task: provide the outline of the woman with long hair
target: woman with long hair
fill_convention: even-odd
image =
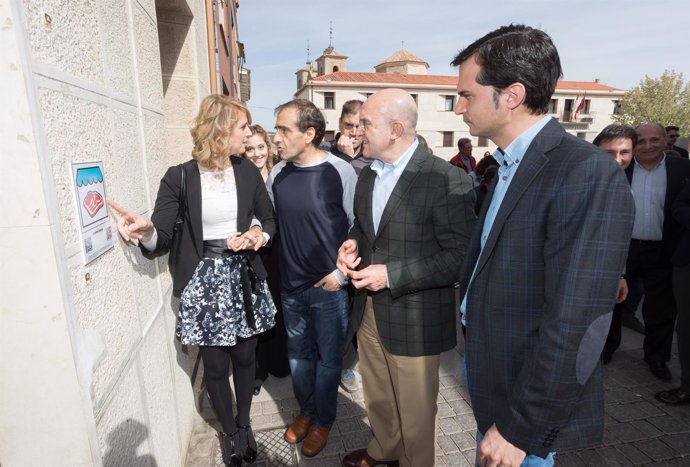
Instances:
[[[269,288],[277,308],[276,319],[276,326],[268,332],[262,334],[257,345],[256,368],[256,373],[254,385],[254,395],[259,395],[262,386],[269,374],[280,378],[288,376],[290,372],[289,362],[287,356],[287,333],[283,322],[280,288],[279,246],[278,235],[276,233],[270,246],[261,250],[260,255],[268,274],[267,280]],[[265,181],[274,165],[273,146],[267,133],[259,124],[250,126],[251,135],[246,142],[244,157],[252,161],[260,171]]]
[[[252,161],[258,168],[264,180],[266,180],[275,163],[274,161],[273,146],[267,133],[259,124],[249,126],[251,135],[247,140],[245,147],[244,157]]]
[[[173,292],[181,298],[176,332],[182,344],[198,346],[204,365],[204,379],[210,399],[222,425],[221,446],[224,464],[237,467],[244,461],[251,462],[256,458],[257,446],[251,427],[249,415],[253,392],[257,335],[274,327],[276,310],[266,282],[266,271],[257,252],[275,232],[275,222],[271,203],[262,178],[254,164],[240,157],[249,136],[250,113],[241,101],[227,96],[211,95],[202,100],[198,113],[190,125],[193,141],[192,160],[169,168],[161,181],[151,221],[108,200],[109,205],[120,214],[118,230],[125,241],[138,240],[144,256],[151,258],[166,253],[175,245],[176,260],[173,275]],[[229,375],[231,363],[237,407],[237,419],[233,412]],[[174,228],[182,202],[185,207],[181,229],[174,236]]]

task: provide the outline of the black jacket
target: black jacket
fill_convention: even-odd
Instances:
[[[671,208],[671,212],[674,218],[682,227],[682,232],[670,261],[676,266],[683,267],[690,264],[690,180],[685,182],[684,188],[679,192],[674,201]]]
[[[202,209],[200,174],[196,160],[191,160],[181,165],[186,172],[187,198],[188,207],[183,226],[181,244],[173,279],[173,290],[175,295],[179,295],[191,278],[202,256],[203,250]],[[248,160],[235,156],[231,156],[237,188],[237,231],[243,232],[249,229],[253,216],[262,223],[262,229],[272,238],[276,231],[273,210],[264,182],[256,166]],[[143,256],[152,259],[168,252],[172,241],[173,227],[178,211],[180,184],[180,166],[173,166],[167,170],[160,183],[153,213],[151,219],[158,233],[156,248],[150,252],[141,246]],[[266,279],[266,271],[257,253],[253,251],[247,251],[246,255],[258,277],[262,279]]]
[[[663,210],[664,218],[662,230],[662,246],[661,253],[665,260],[669,261],[675,250],[682,233],[682,226],[674,217],[671,211],[674,201],[683,188],[690,180],[690,161],[678,157],[666,156],[665,161],[665,166],[667,177],[667,182],[665,198]],[[635,162],[634,159],[625,170],[628,181],[632,184]]]

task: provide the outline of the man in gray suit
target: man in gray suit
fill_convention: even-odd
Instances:
[[[364,155],[376,159],[371,166],[363,169],[358,180],[354,201],[355,222],[338,255],[338,268],[350,277],[355,289],[352,321],[360,324],[357,332],[364,397],[373,437],[367,448],[350,453],[342,463],[348,467],[364,467],[378,464],[429,467],[435,463],[435,437],[440,353],[456,345],[454,286],[474,222],[472,186],[467,174],[447,162],[428,153],[416,140],[417,107],[411,96],[401,89],[387,89],[374,94],[365,102],[360,113],[360,125],[363,130]]]
[[[457,114],[462,115],[472,135],[490,138],[499,148],[494,155],[500,166],[496,183],[485,199],[461,272],[460,288],[461,308],[467,318],[466,353],[468,388],[477,424],[477,464],[483,466],[553,465],[552,452],[590,446],[602,441],[604,417],[603,385],[599,359],[609,326],[619,278],[624,264],[633,223],[634,207],[628,183],[615,162],[591,144],[566,133],[557,121],[547,116],[548,105],[561,73],[560,58],[548,34],[522,25],[510,25],[491,32],[461,51],[451,63],[459,68]]]

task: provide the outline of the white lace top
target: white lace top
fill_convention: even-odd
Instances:
[[[202,214],[203,240],[220,239],[225,239],[237,231],[237,191],[233,168],[231,164],[227,169],[220,171],[213,171],[199,166],[202,195]]]

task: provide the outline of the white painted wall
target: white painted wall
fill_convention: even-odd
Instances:
[[[419,113],[417,132],[426,139],[435,155],[448,160],[457,153],[457,140],[463,137],[471,138],[476,146],[477,138],[470,135],[467,125],[463,122],[462,117],[456,115],[452,112],[445,112],[442,95],[455,95],[456,91],[451,90],[443,91],[433,89],[406,89],[413,94],[417,94],[417,101]],[[372,93],[384,88],[385,86],[372,87],[338,86],[333,84],[326,86],[305,86],[296,97],[311,100],[323,112],[327,122],[327,131],[338,132],[338,122],[343,104],[350,99],[366,100],[367,94]],[[335,92],[335,109],[324,109],[324,92]],[[454,131],[453,144],[449,147],[443,147],[443,131]],[[477,159],[481,158],[486,150],[494,150],[496,146],[489,142],[489,147],[478,147],[474,151],[474,155]]]
[[[455,115],[453,111],[445,111],[444,96],[457,96],[455,89],[450,87],[417,86],[403,88],[409,92],[417,95],[418,113],[417,132],[426,139],[435,155],[448,160],[457,153],[457,142],[460,138],[469,137],[473,143],[473,155],[478,161],[487,151],[494,152],[497,146],[489,140],[485,146],[479,146],[479,139],[469,134],[469,129],[460,116]],[[340,113],[343,102],[352,99],[366,100],[366,95],[388,87],[382,83],[370,83],[366,85],[317,81],[312,81],[310,85],[301,88],[296,97],[311,100],[318,108],[322,109],[327,121],[327,130],[337,132]],[[614,107],[614,100],[620,99],[622,92],[609,93],[603,92],[589,92],[586,98],[591,100],[589,115],[581,114],[580,117],[592,117],[593,120],[586,129],[565,129],[574,136],[584,132],[585,139],[591,142],[604,127],[612,122],[611,118]],[[566,99],[575,99],[578,95],[578,91],[561,91],[557,90],[552,98],[559,100],[556,118],[562,115]],[[324,92],[334,92],[336,109],[324,109]],[[443,146],[443,133],[448,131],[453,132],[452,146]],[[583,95],[582,90],[579,95]]]
[[[209,88],[204,0],[160,1],[158,12],[155,0],[12,0],[0,3],[0,100],[4,103],[0,129],[3,145],[0,176],[0,312],[0,440],[0,462],[3,466],[84,465],[183,465],[196,411],[190,377],[194,355],[188,356],[174,339],[175,311],[171,301],[171,282],[164,259],[151,262],[142,257],[137,249],[118,241],[113,249],[87,266],[82,263],[68,170],[70,163],[103,160],[108,196],[141,213],[149,215],[161,176],[166,168],[188,158],[191,147],[186,125]],[[159,35],[166,51],[161,58]]]

